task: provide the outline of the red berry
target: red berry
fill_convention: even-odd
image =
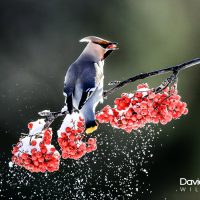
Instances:
[[[32,146],[35,146],[37,144],[36,140],[32,140],[31,143]]]
[[[32,129],[33,125],[32,123],[28,123],[28,128],[31,129]]]
[[[71,128],[69,127],[67,127],[66,130],[67,133],[71,131]]]

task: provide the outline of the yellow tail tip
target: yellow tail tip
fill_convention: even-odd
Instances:
[[[85,132],[87,133],[85,134],[90,134],[96,130],[97,130],[98,126],[92,126],[94,127],[87,128]]]

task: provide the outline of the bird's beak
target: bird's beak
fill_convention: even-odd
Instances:
[[[112,43],[108,45],[107,48],[109,50],[118,50],[120,48],[117,47],[118,43],[116,42],[110,42]]]

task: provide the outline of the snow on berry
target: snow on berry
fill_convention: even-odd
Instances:
[[[60,155],[59,153],[51,143],[52,136],[52,132],[51,128],[44,129],[45,122],[44,119],[39,119],[38,121],[32,122],[28,124],[29,131],[28,135],[20,139],[20,141],[13,147],[12,154],[13,154],[12,159],[13,163],[26,169],[32,172],[44,172],[48,171],[51,172],[56,171],[59,169],[60,159]]]
[[[137,85],[137,91],[132,94],[123,93],[120,98],[115,99],[113,108],[107,105],[98,113],[96,115],[97,120],[101,123],[110,123],[112,127],[122,129],[129,133],[133,130],[144,127],[148,123],[153,123],[155,124],[160,123],[164,125],[171,121],[172,119],[176,119],[180,118],[182,114],[186,115],[188,112],[186,103],[181,101],[181,97],[179,96],[175,86],[173,85],[171,88],[167,87],[163,91],[159,93],[155,93],[153,89],[150,89],[147,83],[143,84]]]
[[[69,158],[77,160],[83,156],[87,153],[94,151],[97,147],[95,138],[89,138],[87,142],[83,142],[83,138],[85,137],[84,130],[85,130],[85,126],[84,121],[80,114],[76,112],[75,112],[71,114],[72,115],[67,114],[59,130],[58,131],[58,142],[61,148],[62,152],[62,158],[65,159]]]

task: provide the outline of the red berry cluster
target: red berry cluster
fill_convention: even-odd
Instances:
[[[159,93],[155,93],[153,89],[149,89],[149,86],[146,84],[139,84],[136,92],[132,94],[128,94],[126,93],[122,94],[120,98],[115,99],[114,104],[114,109],[109,106],[104,107],[101,112],[97,113],[96,118],[101,123],[110,123],[113,127],[122,129],[129,133],[133,130],[143,127],[147,123],[157,123],[166,124],[173,119],[178,119],[182,114],[186,115],[188,112],[187,107],[186,109],[187,104],[181,101],[181,97],[177,93],[176,87],[173,85],[171,88],[167,87],[163,91]]]
[[[56,171],[59,169],[60,159],[60,155],[53,145],[51,145],[52,133],[52,129],[48,128],[34,135],[29,135],[23,138],[13,147],[12,154],[13,154],[12,159],[13,163],[14,163],[32,172],[44,172],[48,171],[51,172]],[[30,131],[38,124],[37,121],[36,122],[30,123],[29,122],[28,127]]]
[[[62,152],[62,158],[66,159],[69,158],[77,160],[83,156],[87,153],[94,151],[97,147],[95,138],[89,138],[87,142],[82,141],[85,136],[84,133],[84,121],[80,116],[78,113],[74,113],[71,115],[67,114],[61,126],[60,130],[58,130],[58,142],[61,148]]]

